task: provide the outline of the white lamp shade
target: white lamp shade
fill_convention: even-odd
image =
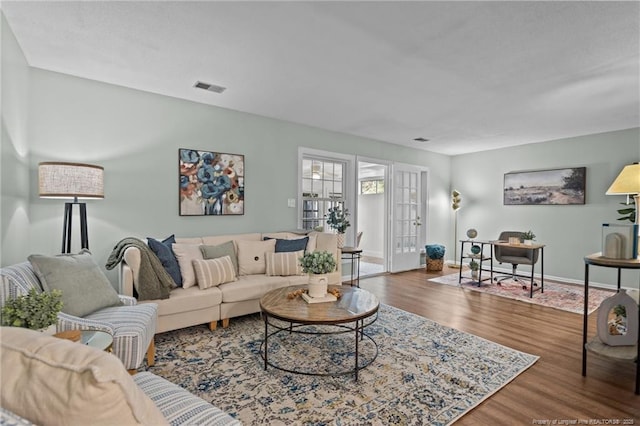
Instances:
[[[635,163],[630,165],[625,166],[606,192],[607,195],[625,195],[640,194],[640,164]]]
[[[38,165],[39,183],[39,196],[45,198],[79,198],[100,199],[104,198],[104,168],[100,166],[87,164],[59,162],[43,162]]]

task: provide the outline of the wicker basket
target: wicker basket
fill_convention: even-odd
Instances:
[[[426,257],[426,270],[429,271],[443,271],[444,261],[443,259],[432,259],[427,256]]]

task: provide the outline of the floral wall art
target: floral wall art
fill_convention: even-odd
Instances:
[[[187,149],[179,149],[179,215],[184,216],[219,215],[244,215],[244,155],[233,154]]]

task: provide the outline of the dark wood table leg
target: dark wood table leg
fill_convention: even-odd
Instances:
[[[588,263],[585,263],[585,270],[584,277],[585,275],[584,290],[584,301],[583,324],[582,354],[582,376],[586,376],[587,364],[587,352],[586,347],[587,339],[588,317],[588,296],[589,290],[588,286],[589,280],[589,267]]]

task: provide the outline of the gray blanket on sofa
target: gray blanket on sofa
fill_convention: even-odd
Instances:
[[[117,243],[109,257],[105,266],[109,270],[115,268],[123,259],[125,250],[130,247],[135,247],[139,249],[141,254],[141,259],[138,279],[133,282],[138,295],[138,300],[144,300],[165,299],[169,298],[169,291],[176,286],[172,278],[166,271],[161,262],[152,250],[140,239],[130,237],[121,240]]]

